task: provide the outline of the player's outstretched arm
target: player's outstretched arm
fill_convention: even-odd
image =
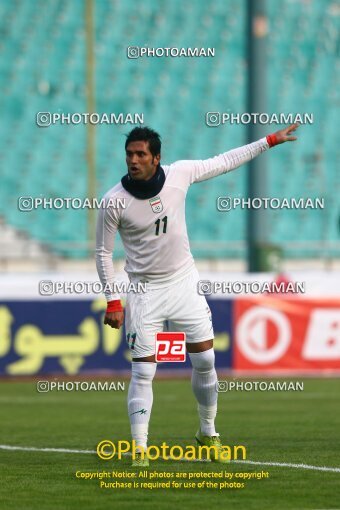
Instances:
[[[212,158],[204,160],[181,161],[174,163],[182,175],[186,185],[188,186],[194,183],[203,181],[228,172],[237,168],[253,159],[273,146],[290,141],[294,141],[298,138],[292,135],[298,127],[298,124],[293,124],[289,126],[254,142],[228,151]]]

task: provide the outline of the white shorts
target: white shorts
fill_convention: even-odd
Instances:
[[[155,339],[156,333],[164,331],[165,322],[168,321],[166,330],[174,332],[185,332],[187,343],[195,343],[207,340],[213,339],[214,335],[210,309],[204,296],[198,294],[197,285],[199,278],[198,270],[194,267],[189,274],[179,281],[162,288],[153,289],[152,284],[148,284],[148,290],[143,293],[137,293],[129,292],[127,296],[125,320],[126,339],[133,358],[140,358],[155,355]]]

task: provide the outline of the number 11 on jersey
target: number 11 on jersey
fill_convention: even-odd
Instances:
[[[156,220],[155,223],[156,227],[155,234],[157,236],[159,235],[160,225],[162,220],[163,224],[163,232],[165,235],[167,228],[167,216],[164,217],[164,218]]]

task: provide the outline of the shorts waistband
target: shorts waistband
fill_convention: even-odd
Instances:
[[[196,266],[193,264],[186,269],[186,270],[179,274],[175,274],[169,277],[169,279],[164,281],[160,281],[148,279],[147,277],[135,275],[130,273],[128,276],[131,283],[147,283],[147,288],[151,290],[154,289],[162,288],[170,286],[178,282],[187,277],[193,273],[198,273]]]

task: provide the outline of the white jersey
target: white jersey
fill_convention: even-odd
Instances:
[[[234,169],[247,162],[270,147],[265,137],[257,141],[206,160],[190,160],[178,161],[170,165],[162,165],[165,175],[165,182],[159,194],[151,199],[138,199],[133,196],[119,183],[104,195],[105,203],[114,204],[100,210],[97,224],[96,245],[96,261],[97,269],[102,285],[107,289],[113,286],[114,276],[112,257],[115,234],[119,231],[126,253],[126,261],[125,270],[132,281],[146,281],[162,287],[185,276],[192,268],[194,261],[190,249],[185,220],[185,199],[188,188],[191,184],[209,179]],[[120,298],[118,294],[106,291],[105,295],[108,302]]]

